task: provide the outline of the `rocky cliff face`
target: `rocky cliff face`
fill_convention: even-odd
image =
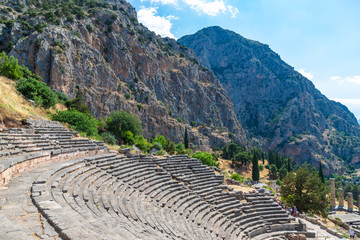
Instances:
[[[317,166],[319,161],[326,163],[327,172],[334,170],[341,172],[342,161],[349,163],[357,160],[359,152],[360,134],[359,124],[353,114],[342,104],[329,100],[314,87],[313,83],[304,77],[287,64],[274,52],[267,45],[247,39],[233,32],[216,27],[209,27],[194,34],[180,38],[179,42],[192,49],[198,57],[200,63],[213,71],[229,94],[238,119],[248,131],[266,147],[272,149],[276,148],[286,155],[293,156],[297,163],[310,162]]]
[[[73,98],[77,87],[83,90],[86,103],[95,116],[105,118],[112,110],[125,110],[135,113],[141,118],[145,136],[150,137],[160,134],[176,142],[182,141],[186,126],[190,129],[189,133],[191,142],[199,148],[220,145],[230,141],[228,132],[234,133],[238,142],[245,143],[244,132],[236,117],[229,97],[213,73],[202,67],[194,60],[191,51],[170,39],[162,39],[137,22],[136,12],[132,6],[124,1],[66,1],[68,2],[28,0],[15,2],[7,0],[0,8],[2,12],[2,19],[0,23],[1,39],[0,47],[19,59],[19,63],[23,64],[40,75],[54,90],[61,91]],[[190,126],[191,121],[200,127],[194,128]]]

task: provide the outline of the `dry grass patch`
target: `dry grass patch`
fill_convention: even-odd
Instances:
[[[4,77],[0,77],[0,124],[2,127],[9,126],[19,126],[21,121],[26,118],[33,117],[40,117],[45,119],[49,119],[48,118],[47,112],[43,109],[34,106],[30,103],[19,93],[17,91],[15,87],[15,82]]]
[[[248,166],[243,166],[240,168],[233,168],[231,165],[231,160],[219,159],[219,163],[220,163],[219,167],[222,171],[227,173],[228,177],[232,176],[231,175],[230,172],[237,173],[242,176],[243,176],[245,180],[252,177],[252,164],[246,165]],[[264,168],[261,172],[260,170],[260,181],[264,183],[267,183],[269,180],[269,170],[265,168],[265,164],[266,166],[268,163],[266,159],[265,161]],[[260,159],[259,164],[259,165],[263,163],[262,162]]]

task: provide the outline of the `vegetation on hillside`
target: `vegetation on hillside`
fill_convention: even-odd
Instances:
[[[253,148],[250,150],[246,150],[245,147],[242,147],[232,142],[232,143],[225,145],[222,150],[223,151],[222,156],[225,159],[232,160],[232,166],[238,168],[251,164],[256,167],[252,169],[253,173],[252,177],[254,181],[259,180],[259,172],[263,165],[258,165],[258,161],[262,161],[263,164],[266,157],[268,160],[269,164],[264,166],[270,170],[270,179],[275,180],[279,178],[282,179],[286,176],[287,173],[292,171],[292,164],[291,159],[280,155],[277,151],[269,151],[267,155],[262,149],[258,148]]]
[[[191,157],[199,159],[203,164],[209,166],[213,166],[218,167],[219,164],[210,153],[206,152],[197,152]]]
[[[14,56],[8,57],[3,51],[0,55],[1,64],[0,67],[0,75],[7,77],[12,80],[16,81],[16,89],[27,99],[32,100],[38,105],[43,107],[48,108],[53,106],[59,101],[57,95],[44,83],[40,81],[41,77],[33,73],[27,68],[18,64],[18,60],[13,57]]]
[[[96,15],[96,13],[102,10],[112,11],[114,12],[119,11],[127,15],[129,15],[125,9],[115,4],[112,5],[105,1],[91,0],[70,0],[66,1],[48,0],[44,1],[36,0],[28,0],[26,9],[24,4],[19,1],[10,1],[7,3],[7,7],[2,9],[2,15],[0,19],[0,23],[5,24],[10,30],[15,22],[9,14],[18,14],[22,16],[18,21],[21,25],[22,30],[20,34],[25,37],[36,31],[42,33],[44,28],[48,27],[51,24],[56,25],[60,25],[63,23],[72,24],[77,20],[85,19],[90,16],[92,17]],[[0,50],[8,52],[11,50],[14,43],[8,42],[7,44],[3,44]],[[111,28],[111,23],[116,19],[116,15],[112,14],[106,23],[108,26],[108,32]],[[96,25],[86,25],[86,29],[90,32],[93,32]],[[27,22],[30,18],[32,23]],[[124,0],[119,2],[125,4]],[[41,45],[40,39],[38,45]]]

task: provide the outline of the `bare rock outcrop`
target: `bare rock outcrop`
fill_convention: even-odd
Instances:
[[[213,73],[199,65],[192,57],[192,52],[172,39],[163,39],[151,32],[137,21],[136,13],[133,7],[125,1],[110,1],[94,8],[87,5],[80,8],[84,16],[76,15],[72,23],[68,17],[61,17],[49,24],[48,15],[42,16],[39,8],[31,2],[23,3],[24,9],[22,15],[14,10],[8,14],[9,19],[20,20],[10,24],[0,24],[0,29],[3,33],[2,37],[12,43],[11,47],[3,43],[0,47],[9,50],[9,54],[15,56],[23,64],[40,75],[53,90],[60,91],[71,97],[75,96],[77,89],[82,89],[86,104],[97,118],[106,118],[112,110],[127,110],[141,117],[145,137],[151,137],[161,134],[176,142],[183,141],[185,127],[189,128],[189,134],[192,139],[192,144],[200,149],[222,145],[230,141],[228,132],[231,132],[237,142],[244,144],[246,140],[245,133],[235,114],[229,96]],[[200,132],[194,126],[204,125],[209,130]],[[14,3],[6,0],[5,5],[9,8],[15,8]],[[39,27],[26,30],[27,26],[24,22]],[[29,10],[37,12],[33,15]]]
[[[180,39],[179,42],[192,49],[197,56],[201,64],[213,71],[227,91],[234,106],[234,110],[239,120],[247,130],[267,148],[272,149],[279,149],[282,153],[293,157],[298,164],[308,162],[318,167],[321,160],[325,164],[326,174],[333,170],[341,174],[343,162],[350,163],[359,159],[360,128],[355,117],[344,105],[330,100],[315,88],[314,84],[281,60],[280,56],[271,50],[269,46],[258,42],[247,39],[233,32],[216,27],[211,27],[201,30],[193,35],[186,36]]]

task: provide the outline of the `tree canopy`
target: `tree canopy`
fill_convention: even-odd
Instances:
[[[330,201],[328,197],[329,191],[328,187],[322,182],[316,170],[308,165],[304,165],[294,172],[290,172],[283,180],[281,185],[280,192],[282,196],[282,200],[287,204],[296,206],[300,212],[311,212],[316,214],[320,214],[323,216],[327,216],[330,205]]]
[[[142,127],[141,122],[136,115],[129,113],[125,111],[114,111],[113,113],[112,111],[107,121],[107,125],[109,130],[114,133],[116,137],[121,138],[122,138],[122,133],[128,131],[129,131],[135,135],[141,135],[142,133]]]

